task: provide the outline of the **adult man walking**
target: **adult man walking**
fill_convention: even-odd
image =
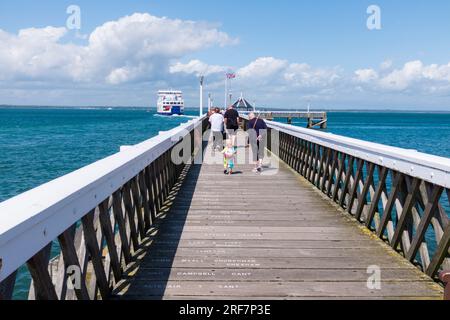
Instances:
[[[225,125],[227,133],[228,139],[231,139],[233,146],[236,146],[236,141],[237,131],[239,128],[239,115],[238,111],[233,108],[233,106],[230,106],[226,112],[224,116]]]
[[[210,125],[211,123],[211,128],[213,139],[213,151],[222,151],[223,147],[224,147],[223,142],[224,120],[224,118],[220,112],[220,108],[215,108],[213,113],[212,114],[209,119]]]

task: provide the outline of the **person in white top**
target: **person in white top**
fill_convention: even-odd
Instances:
[[[209,121],[211,125],[211,129],[213,137],[213,150],[220,151],[223,149],[223,138],[224,122],[224,118],[222,114],[220,113],[220,109],[216,108],[213,112],[209,119]]]

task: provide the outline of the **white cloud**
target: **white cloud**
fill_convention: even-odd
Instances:
[[[436,65],[438,64],[425,65],[421,60],[416,60],[405,63],[401,68],[391,70],[381,67],[381,70],[377,71],[373,69],[360,69],[355,72],[357,82],[365,85],[372,90],[388,92],[401,92],[406,91],[428,93],[445,92],[449,90],[450,84],[450,63],[446,65]]]
[[[207,89],[223,97],[223,74],[233,67],[217,64],[208,64],[195,58],[195,54],[210,47],[233,45],[238,41],[214,26],[197,22],[157,17],[144,13],[137,13],[101,25],[87,36],[72,33],[64,28],[49,27],[24,29],[14,34],[0,30],[0,103],[11,102],[29,104],[52,101],[56,104],[65,99],[79,99],[89,96],[93,104],[123,103],[152,104],[154,91],[167,86],[183,89],[189,99],[196,99],[198,92],[195,87],[199,84],[192,79],[201,74],[207,76]],[[395,66],[391,60],[384,61],[376,68],[364,68],[344,71],[339,67],[329,67],[313,66],[303,61],[291,61],[268,56],[257,58],[241,66],[233,66],[238,77],[230,83],[235,97],[242,91],[249,96],[250,100],[257,99],[259,105],[281,106],[280,102],[295,107],[301,99],[333,102],[351,99],[362,101],[369,99],[388,99],[402,101],[415,101],[417,97],[435,94],[444,97],[450,96],[450,64],[425,64],[419,60],[407,62],[402,67]],[[70,42],[72,38],[77,40],[78,45]],[[45,96],[45,100],[38,100]]]
[[[380,65],[380,67],[382,70],[386,70],[391,68],[393,64],[393,61],[391,60],[387,60],[383,61]]]
[[[355,71],[356,81],[364,83],[367,83],[374,80],[378,79],[378,74],[375,70],[371,69],[360,69]]]
[[[337,80],[341,78],[338,67],[330,68],[315,68],[305,63],[291,63],[285,60],[281,60],[273,57],[262,57],[239,69],[237,73],[237,81],[244,86],[247,83],[253,85],[264,85],[261,89],[263,92],[269,88],[273,91],[278,90],[287,92],[302,89],[309,90],[322,90],[326,88],[330,88],[336,85]]]
[[[161,75],[156,72],[168,69],[171,60],[215,45],[222,46],[233,44],[238,40],[233,39],[225,33],[203,23],[155,17],[149,14],[137,13],[114,21],[108,22],[97,28],[90,35],[87,45],[77,45],[61,42],[62,37],[68,32],[65,28],[59,28],[49,27],[41,29],[23,29],[16,35],[10,34],[0,30],[0,69],[3,79],[19,80],[41,80],[50,78],[78,82],[104,82],[112,84],[118,84],[130,81],[154,79]]]
[[[173,74],[180,73],[193,74],[197,76],[203,75],[208,76],[215,74],[221,74],[225,72],[228,68],[224,66],[216,65],[209,65],[199,60],[192,60],[185,64],[178,62],[170,66],[169,72]]]
[[[261,57],[252,62],[246,66],[239,69],[236,75],[240,78],[245,79],[264,80],[272,76],[277,74],[288,66],[288,62],[284,60],[280,60],[272,57]]]
[[[305,63],[293,63],[288,66],[284,73],[284,78],[291,86],[303,88],[323,88],[327,87],[334,86],[337,80],[340,79],[339,71],[337,67],[333,68],[314,68],[309,65]]]

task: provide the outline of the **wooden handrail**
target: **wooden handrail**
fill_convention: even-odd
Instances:
[[[168,199],[170,191],[184,170],[185,162],[176,163],[172,161],[172,151],[179,145],[182,153],[188,150],[187,160],[191,159],[199,142],[196,138],[196,132],[203,133],[207,126],[206,116],[192,121],[166,132],[162,132],[156,137],[11,199],[0,204],[0,285],[1,299],[11,299],[16,272],[22,265],[26,264],[33,280],[30,297],[36,299],[77,299],[81,300],[107,298],[113,286],[121,279],[124,267],[128,264],[157,219],[164,202]],[[60,249],[56,257],[50,255],[52,246]],[[186,149],[185,141],[189,142]]]
[[[437,280],[439,272],[443,270],[450,270],[450,225],[448,207],[450,203],[450,159],[399,148],[378,144],[270,121],[266,121],[269,128],[268,149],[310,182],[333,201],[340,205],[343,209],[385,241],[412,263],[416,264],[423,272]],[[244,115],[242,121],[249,121]]]

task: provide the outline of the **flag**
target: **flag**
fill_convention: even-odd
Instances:
[[[226,75],[227,79],[232,79],[236,78],[236,74],[232,73],[227,73]]]

